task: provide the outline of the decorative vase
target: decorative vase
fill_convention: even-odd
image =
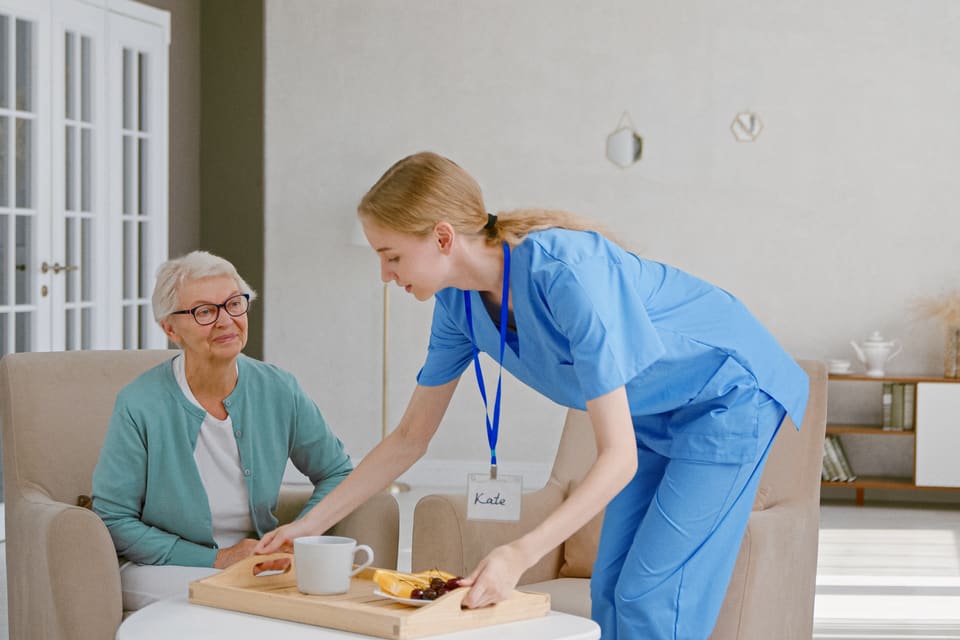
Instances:
[[[944,359],[944,376],[947,378],[960,378],[960,325],[956,325],[948,324],[946,328]]]

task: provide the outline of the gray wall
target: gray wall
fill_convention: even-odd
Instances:
[[[201,53],[202,85],[201,156],[202,174],[200,235],[203,248],[229,259],[252,287],[264,294],[263,191],[263,0],[203,0],[201,14],[202,34]],[[250,308],[249,339],[245,353],[256,358],[263,358],[263,297]]]
[[[376,259],[369,250],[349,245],[356,202],[389,164],[409,152],[429,148],[451,156],[479,178],[491,210],[530,205],[570,209],[608,224],[647,257],[669,262],[724,287],[740,297],[796,357],[853,357],[849,342],[878,329],[906,345],[892,369],[907,372],[940,371],[942,340],[940,325],[910,317],[910,300],[958,285],[960,183],[956,174],[960,70],[960,5],[949,0],[846,0],[842,2],[690,2],[543,0],[485,2],[290,0],[266,4],[265,353],[270,360],[294,371],[357,456],[379,440],[380,292]],[[542,469],[554,454],[562,411],[511,381],[505,390],[504,427],[498,452],[505,465]],[[394,289],[389,398],[391,426],[399,419],[425,351],[431,308]],[[471,376],[462,385],[424,464],[455,470],[484,459],[483,411]],[[604,142],[626,109],[646,140],[644,160],[625,171],[604,160]],[[742,108],[758,112],[766,128],[755,143],[736,143],[728,126]],[[861,397],[838,408],[844,419],[868,419],[879,414],[878,402]]]
[[[205,249],[229,259],[253,288],[263,294],[263,0],[144,0],[146,4],[171,12],[170,83],[170,195],[169,251],[171,258],[196,249]],[[254,357],[263,357],[263,307],[260,301],[251,307],[249,341],[245,353]]]
[[[169,256],[177,256],[200,247],[200,202],[201,182],[200,159],[201,91],[200,56],[200,3],[195,0],[140,0],[145,4],[171,12],[171,43],[169,53],[169,106],[170,110],[169,131],[170,140],[169,159]]]

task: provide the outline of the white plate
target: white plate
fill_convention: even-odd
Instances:
[[[373,595],[405,604],[409,606],[420,607],[434,602],[430,600],[404,598],[385,593],[379,589],[374,589]]]

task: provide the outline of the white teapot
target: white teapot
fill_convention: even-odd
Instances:
[[[875,331],[859,346],[854,340],[850,343],[856,352],[858,358],[865,366],[867,376],[882,377],[884,373],[884,365],[903,350],[899,340],[885,340],[879,331]]]

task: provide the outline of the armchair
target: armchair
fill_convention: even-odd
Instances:
[[[799,361],[810,378],[810,397],[800,432],[788,418],[781,427],[768,458],[734,570],[712,637],[717,639],[750,638],[809,639],[812,635],[819,524],[820,474],[826,418],[827,377],[824,364],[812,361]],[[585,412],[569,410],[551,476],[544,489],[524,495],[521,521],[515,524],[466,520],[466,501],[463,494],[425,496],[414,509],[412,564],[414,572],[434,567],[465,575],[491,550],[529,531],[566,498],[590,467],[596,454],[592,428]],[[563,544],[551,550],[519,579],[523,589],[550,593],[554,610],[590,617],[589,579],[602,525],[602,512]]]
[[[77,505],[78,496],[91,494],[91,481],[117,392],[140,373],[172,356],[175,351],[91,351],[11,354],[0,359],[0,397],[6,518],[9,628],[11,638],[57,640],[79,637],[92,640],[112,640],[123,617],[118,559],[107,528],[92,511]],[[397,501],[386,492],[373,498],[333,528],[338,534],[359,538],[374,548],[379,566],[396,566],[399,520]],[[281,492],[277,514],[283,523],[295,517],[313,489],[309,486],[285,485]]]

